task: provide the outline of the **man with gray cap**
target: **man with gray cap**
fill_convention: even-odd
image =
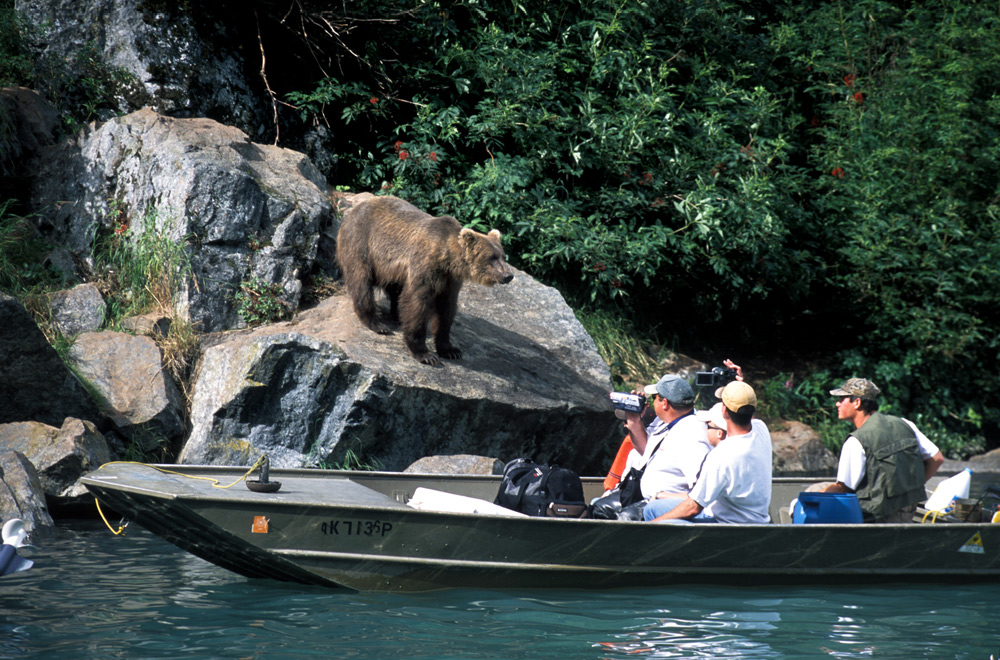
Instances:
[[[839,419],[850,421],[856,429],[842,447],[836,482],[824,486],[823,492],[857,492],[865,522],[911,522],[915,504],[926,499],[925,482],[935,474],[945,459],[940,450],[908,420],[877,412],[880,389],[868,379],[850,378],[839,388],[830,391],[831,396],[840,397],[836,404]]]
[[[713,414],[714,408],[705,415],[711,420],[715,416],[715,424],[725,423],[726,432],[705,460],[698,481],[683,499],[662,495],[648,504],[644,510],[644,519],[648,521],[664,522],[672,520],[751,524],[768,524],[771,493],[772,455],[771,437],[766,425],[754,416],[758,404],[754,389],[743,381],[734,381],[716,391],[716,396],[722,400],[721,419]]]
[[[638,413],[629,413],[625,421],[635,449],[630,455],[623,474],[627,475],[632,468],[643,470],[640,483],[643,498],[648,499],[660,492],[687,492],[694,485],[704,458],[712,448],[706,438],[706,424],[694,414],[695,393],[688,381],[678,375],[664,375],[655,385],[646,386],[645,391],[648,403],[657,417],[648,426],[644,426]]]

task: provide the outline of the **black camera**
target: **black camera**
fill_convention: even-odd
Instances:
[[[736,379],[738,373],[736,369],[720,367],[715,367],[710,371],[700,372],[696,372],[695,385],[699,387],[706,387],[717,388],[728,384]]]
[[[646,403],[646,396],[620,392],[611,392],[609,395],[613,405],[617,409],[629,412],[639,413],[643,411]]]

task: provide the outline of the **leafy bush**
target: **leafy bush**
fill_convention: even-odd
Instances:
[[[252,327],[274,322],[286,316],[288,312],[288,308],[280,299],[281,290],[279,285],[270,283],[257,277],[253,277],[241,283],[234,295],[237,311],[245,323]]]
[[[107,303],[106,325],[115,326],[124,318],[157,310],[172,318],[174,296],[183,280],[191,274],[190,260],[186,248],[186,236],[179,240],[173,235],[169,222],[162,222],[155,210],[149,209],[134,227],[130,218],[116,206],[112,205],[106,229],[100,228],[96,234],[93,256],[97,277],[101,279],[101,288]]]
[[[799,213],[794,197],[805,177],[789,164],[791,136],[798,119],[786,120],[780,96],[769,90],[754,61],[731,55],[732,30],[754,38],[753,18],[730,4],[680,8],[632,3],[611,6],[565,3],[532,11],[489,3],[480,5],[479,17],[440,42],[437,66],[420,69],[434,94],[413,90],[414,117],[396,126],[392,137],[358,158],[359,187],[396,193],[433,212],[453,214],[479,229],[496,226],[508,233],[512,261],[584,300],[604,302],[638,295],[652,303],[676,305],[714,321],[745,302],[774,295],[794,297],[809,259],[785,248],[785,238]],[[667,267],[673,271],[670,286],[649,294]],[[414,77],[414,70],[405,68],[396,78]],[[702,285],[707,276],[715,280],[710,292]]]
[[[14,8],[14,2],[10,0],[4,0],[0,5],[0,87],[25,85],[31,82],[33,63],[27,43],[27,38],[30,34],[30,28]]]
[[[997,364],[1000,320],[992,299],[998,284],[998,186],[1000,31],[994,6],[980,2],[927,5],[867,0],[856,3],[585,3],[573,1],[527,5],[482,0],[475,3],[425,3],[407,13],[399,2],[369,2],[357,11],[396,16],[390,27],[363,44],[372,67],[355,76],[323,79],[312,95],[327,113],[366,129],[343,161],[358,188],[396,193],[435,213],[454,214],[465,224],[505,231],[511,261],[561,289],[575,305],[609,310],[652,336],[672,336],[691,350],[724,350],[766,342],[826,353],[833,382],[855,374],[872,378],[886,391],[888,409],[906,414],[949,447],[982,446],[981,433],[996,432],[998,381],[984,365]],[[812,395],[774,391],[783,403],[821,426],[830,423]],[[830,388],[827,374],[815,374],[816,393]]]
[[[814,113],[810,159],[817,173],[809,200],[826,222],[828,276],[838,295],[846,336],[840,348],[845,373],[864,375],[877,382],[902,411],[924,419],[931,433],[951,448],[965,443],[982,448],[981,428],[983,417],[997,418],[1000,383],[987,367],[997,363],[1000,321],[994,294],[1000,284],[1000,118],[995,82],[1000,74],[1000,17],[984,3],[949,3],[927,7],[863,1],[842,12],[840,4],[825,4],[774,32],[800,74]]]

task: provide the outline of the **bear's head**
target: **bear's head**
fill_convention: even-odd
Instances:
[[[495,229],[486,234],[479,233],[469,228],[462,228],[459,237],[465,262],[468,269],[468,278],[482,285],[491,286],[498,283],[507,284],[513,279],[512,270],[505,260],[504,252],[500,244],[501,234]]]

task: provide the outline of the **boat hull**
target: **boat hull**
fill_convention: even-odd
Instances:
[[[102,504],[187,551],[241,575],[360,590],[425,590],[455,587],[533,588],[538,587],[601,588],[668,585],[683,582],[746,584],[861,582],[920,579],[997,581],[1000,571],[1000,526],[987,523],[903,525],[672,525],[612,521],[493,516],[416,510],[405,505],[418,486],[491,500],[499,485],[497,478],[485,477],[272,469],[270,477],[283,483],[278,493],[253,493],[242,483],[219,489],[240,477],[241,469],[200,466],[140,466],[136,464],[110,464],[86,476],[83,482]],[[786,502],[808,482],[776,479],[775,496]],[[587,486],[592,493],[599,485],[595,480]]]

